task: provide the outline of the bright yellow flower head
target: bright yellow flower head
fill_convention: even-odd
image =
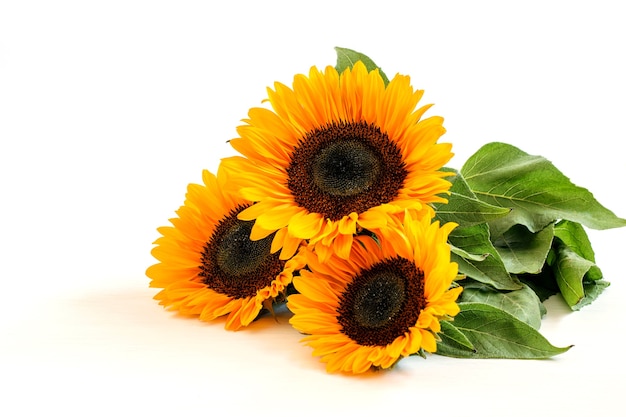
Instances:
[[[407,214],[402,231],[398,231],[393,241],[384,241],[379,244],[376,239],[366,235],[357,236],[349,260],[332,255],[325,263],[309,251],[304,251],[308,261],[308,270],[303,270],[293,281],[298,294],[289,296],[287,306],[294,314],[290,320],[294,328],[307,335],[303,340],[314,349],[313,355],[320,356],[330,372],[362,373],[372,368],[389,368],[401,358],[421,351],[436,352],[436,333],[440,331],[440,320],[449,318],[460,312],[456,300],[463,287],[450,288],[458,272],[457,264],[450,261],[450,249],[446,238],[455,225],[450,222],[441,227],[438,222],[431,223],[428,216],[417,219]]]
[[[236,330],[252,322],[264,306],[269,307],[273,300],[284,296],[285,289],[291,282],[294,270],[301,266],[296,265],[296,256],[288,261],[280,260],[277,253],[270,253],[272,236],[254,242],[249,239],[252,222],[240,220],[236,216],[251,204],[237,195],[221,169],[216,176],[205,170],[203,174],[203,185],[189,184],[185,203],[177,212],[178,217],[170,220],[172,226],[158,228],[162,236],[156,240],[151,254],[160,262],[148,268],[146,274],[151,279],[150,286],[163,289],[155,297],[163,306],[186,315],[198,316],[201,320],[208,321],[221,316],[227,316],[225,327],[230,330]]]
[[[446,201],[441,195],[447,193],[450,185],[440,168],[452,158],[451,145],[436,143],[445,130],[440,117],[420,118],[430,106],[416,107],[423,93],[413,89],[408,76],[396,75],[386,86],[377,69],[370,73],[360,61],[340,74],[331,66],[322,71],[313,67],[307,75],[295,75],[292,89],[279,83],[267,91],[272,109],[252,108],[244,124],[237,129],[240,137],[229,141],[243,156],[223,159],[222,164],[238,176],[243,197],[258,203],[240,212],[239,219],[255,221],[251,239],[260,239],[276,232],[272,250],[281,250],[281,259],[289,259],[303,240],[314,246],[318,255],[324,260],[334,253],[343,258],[349,257],[354,235],[363,228],[373,231],[395,225],[394,216],[409,209],[424,213],[430,210],[429,203]]]

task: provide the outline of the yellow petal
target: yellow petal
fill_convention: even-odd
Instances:
[[[299,210],[290,218],[288,228],[290,234],[294,237],[302,239],[309,239],[317,235],[323,226],[323,217],[318,213],[310,213],[304,210]]]

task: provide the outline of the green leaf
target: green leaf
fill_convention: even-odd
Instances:
[[[545,308],[536,293],[528,286],[524,285],[521,289],[512,291],[498,291],[491,287],[481,283],[471,281],[463,282],[463,290],[458,302],[473,302],[487,304],[507,312],[536,329],[540,328],[542,316],[545,314]]]
[[[548,358],[565,352],[572,347],[555,347],[533,327],[519,320],[509,313],[487,304],[473,303],[459,303],[461,310],[454,318],[453,325],[464,334],[474,347],[475,351],[462,348],[457,344],[451,343],[444,339],[438,344],[437,353],[446,356],[462,358],[492,358],[515,359],[539,359]]]
[[[582,225],[578,223],[564,220],[556,224],[555,229],[555,236],[564,244],[581,257],[595,264],[595,254],[587,234]],[[596,280],[602,278],[602,273],[600,269],[597,265],[593,265],[587,273],[585,278]]]
[[[485,145],[469,158],[462,168],[461,172],[472,190],[478,198],[490,204],[512,208],[511,213],[490,223],[493,236],[498,236],[516,224],[523,224],[533,232],[538,232],[553,221],[564,219],[580,223],[593,229],[606,229],[626,226],[626,220],[618,217],[612,212],[600,204],[587,189],[576,186],[550,162],[541,156],[532,156],[511,145],[496,142]]]
[[[450,195],[446,197],[448,200],[448,204],[440,203],[433,204],[436,214],[436,218],[443,223],[452,222],[456,223],[460,226],[469,226],[486,222],[503,216],[509,213],[511,209],[488,204],[478,199],[471,190],[460,172],[451,168],[444,167],[441,170],[445,172],[451,172],[456,175],[446,179],[451,182]]]
[[[441,321],[441,332],[438,334],[442,341],[445,341],[445,343],[457,346],[462,349],[464,348],[470,351],[475,352],[475,348],[469,340],[464,333],[459,330],[449,321]]]
[[[533,233],[522,225],[515,225],[494,241],[494,246],[500,255],[508,271],[515,274],[528,273],[536,274],[540,272],[544,265],[548,253],[551,248],[554,234],[554,225],[550,224],[538,233]]]
[[[451,260],[455,262],[459,265],[459,272],[481,282],[503,290],[512,290],[521,288],[521,283],[507,272],[506,268],[500,256],[490,240],[488,225],[484,223],[466,227],[459,227],[453,230],[450,234],[448,240],[452,247]]]
[[[374,63],[373,60],[364,54],[347,48],[335,47],[337,55],[337,63],[335,67],[338,72],[341,73],[348,68],[352,68],[357,61],[362,61],[369,72],[378,69],[380,75],[384,82],[385,86],[389,83],[389,80],[381,68]]]
[[[466,251],[456,247],[450,244],[451,252],[466,260],[477,261],[484,261],[489,255],[489,253],[477,254],[472,254]]]
[[[596,281],[587,282],[583,283],[585,295],[579,303],[572,307],[573,310],[578,310],[585,306],[590,304],[597,299],[597,297],[611,284],[604,280],[594,280]]]
[[[604,281],[591,281],[585,280],[585,276],[596,264],[580,256],[565,244],[560,243],[555,245],[555,250],[556,258],[552,266],[558,287],[566,303],[574,310],[578,310],[584,306],[590,304],[602,291],[609,284]],[[599,287],[591,285],[595,282]]]

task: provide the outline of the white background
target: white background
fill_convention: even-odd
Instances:
[[[417,415],[511,416],[620,415],[623,410],[624,361],[622,305],[626,291],[622,269],[624,229],[590,232],[599,265],[612,284],[595,303],[576,313],[568,312],[561,298],[551,298],[541,331],[554,345],[576,345],[568,353],[545,361],[466,360],[435,356],[404,359],[394,371],[363,377],[328,375],[283,316],[262,320],[242,332],[225,332],[222,322],[208,324],[173,316],[154,302],[144,270],[155,261],[149,253],[157,233],[183,201],[187,183],[200,181],[202,168],[216,169],[220,158],[233,154],[227,143],[249,108],[260,104],[274,80],[290,84],[294,74],[335,63],[335,45],[368,53],[391,77],[398,72],[411,75],[414,87],[426,90],[423,102],[436,104],[427,114],[444,116],[448,133],[441,139],[453,143],[456,155],[449,165],[459,169],[467,157],[488,141],[503,141],[548,158],[577,184],[589,188],[601,203],[625,218],[624,178],[626,173],[622,144],[625,138],[624,13],[618,1],[519,2],[279,1],[212,2],[204,1],[9,1],[0,2],[0,381],[0,414],[8,416],[53,414],[66,415]]]

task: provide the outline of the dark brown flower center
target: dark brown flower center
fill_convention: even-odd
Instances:
[[[359,344],[365,346],[384,346],[389,344],[399,336],[403,335],[417,322],[420,312],[426,307],[426,301],[424,295],[424,273],[407,259],[397,257],[384,260],[375,264],[368,269],[361,271],[346,288],[340,299],[337,318],[343,333]]]
[[[247,206],[240,206],[221,219],[203,250],[200,268],[200,276],[207,287],[219,293],[235,298],[243,298],[255,295],[257,291],[269,285],[283,269],[285,262],[279,259],[279,253],[270,253],[273,234],[263,239],[255,241],[250,240],[249,236],[254,222],[238,220],[236,215]]]
[[[297,204],[311,212],[319,213],[332,220],[338,220],[352,212],[361,213],[373,207],[392,201],[403,186],[407,173],[400,148],[384,133],[378,127],[362,122],[340,122],[330,124],[314,130],[301,139],[292,154],[290,164],[287,170],[288,180],[287,184]]]

